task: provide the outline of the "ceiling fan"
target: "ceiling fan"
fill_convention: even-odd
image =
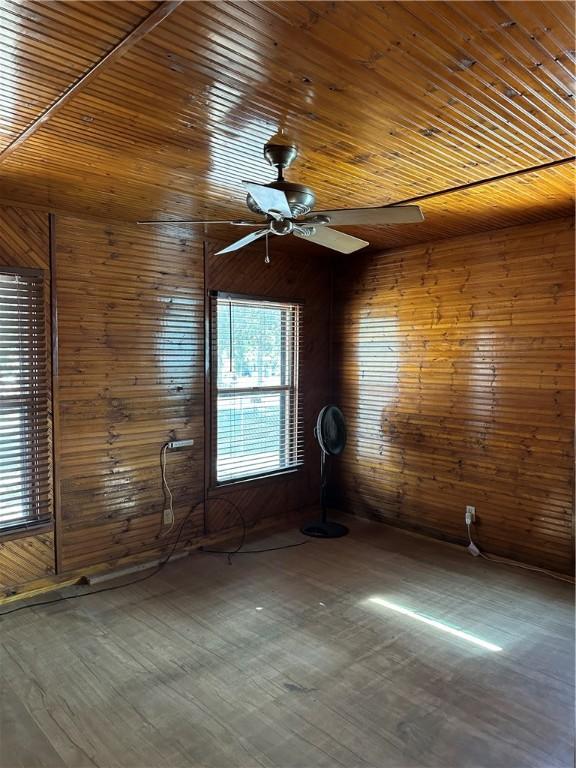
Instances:
[[[345,254],[349,254],[367,246],[369,242],[334,229],[330,226],[371,226],[416,223],[424,220],[421,209],[414,205],[368,208],[321,210],[312,210],[315,203],[315,196],[311,189],[302,184],[286,181],[282,172],[291,165],[298,155],[298,147],[280,134],[276,134],[264,145],[264,155],[267,161],[277,169],[277,180],[266,185],[246,181],[242,182],[248,193],[246,200],[247,206],[253,213],[265,216],[265,222],[240,219],[232,220],[155,220],[139,221],[138,224],[227,224],[258,229],[218,251],[216,255],[238,250],[265,236],[267,247],[269,234],[283,236],[291,234]]]

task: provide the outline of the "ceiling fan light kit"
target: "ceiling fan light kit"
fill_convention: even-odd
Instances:
[[[418,223],[424,220],[421,209],[416,205],[350,209],[314,210],[315,200],[314,192],[305,185],[285,180],[284,172],[298,156],[298,146],[281,133],[272,137],[264,146],[264,158],[277,169],[277,180],[265,185],[248,181],[242,182],[247,192],[246,203],[250,211],[266,218],[262,222],[239,219],[225,220],[138,221],[139,224],[230,224],[234,226],[262,227],[218,251],[216,255],[237,251],[263,237],[294,235],[343,254],[349,254],[368,246],[369,242],[334,229],[329,226],[380,226],[384,225]],[[266,249],[266,261],[268,261],[268,249]]]

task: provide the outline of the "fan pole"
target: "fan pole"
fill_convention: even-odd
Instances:
[[[301,532],[306,535],[318,538],[337,538],[342,537],[348,534],[349,530],[346,526],[336,522],[327,521],[326,494],[327,481],[326,472],[326,459],[327,455],[324,450],[321,450],[321,486],[320,493],[321,517],[319,521],[308,523],[301,527]]]
[[[321,454],[321,481],[320,502],[322,513],[321,521],[324,525],[327,521],[326,496],[327,477],[326,476],[326,454],[322,449]]]

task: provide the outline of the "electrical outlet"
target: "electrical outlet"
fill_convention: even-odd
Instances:
[[[168,449],[176,449],[190,446],[194,445],[194,439],[184,439],[172,441],[168,443]]]
[[[471,524],[471,523],[475,522],[476,515],[476,511],[474,506],[468,505],[466,507],[465,520],[467,525]]]
[[[169,508],[165,508],[163,512],[163,524],[166,525],[172,525],[174,521],[174,517],[173,510]]]

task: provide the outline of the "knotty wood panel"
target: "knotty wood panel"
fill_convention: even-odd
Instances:
[[[203,514],[204,474],[204,266],[202,240],[188,238],[180,229],[160,231],[59,217],[57,225],[61,452],[62,543],[64,571],[158,550],[174,537],[159,538],[163,502],[158,456],[163,442],[176,438],[194,438],[194,448],[168,452],[168,480],[174,495],[177,524],[196,505],[183,540],[216,532],[239,524],[232,508],[221,496],[238,505],[250,526],[267,517],[281,515],[315,502],[318,494],[318,455],[312,432],[313,420],[326,397],[329,380],[329,328],[330,272],[327,259],[310,260],[287,254],[273,254],[273,264],[266,266],[258,249],[209,259],[208,288],[305,300],[304,393],[307,462],[305,470],[280,479],[213,490],[205,519]]]
[[[38,579],[54,574],[54,532],[45,532],[40,534],[2,541],[0,537],[0,594],[8,595],[25,585]]]
[[[573,557],[574,261],[573,219],[564,219],[388,251],[378,256],[339,260],[336,280],[338,397],[348,419],[350,433],[348,447],[340,462],[339,492],[347,509],[388,522],[419,528],[438,536],[461,540],[465,537],[464,514],[466,503],[477,506],[477,540],[487,551],[567,572]]]
[[[481,186],[448,193],[422,200],[419,204],[424,212],[425,222],[412,226],[390,226],[375,228],[343,228],[348,232],[369,241],[373,251],[376,244],[381,244],[387,248],[448,238],[460,235],[493,230],[521,224],[573,215],[575,182],[574,163],[569,162],[559,166],[500,180]]]
[[[130,226],[110,226],[61,217],[57,231],[60,362],[62,540],[64,570],[69,570],[154,549],[166,543],[159,536],[163,502],[159,461],[161,445],[171,439],[195,439],[195,446],[168,453],[167,477],[173,493],[177,525],[203,497],[203,423],[204,323],[202,242]],[[189,532],[196,532],[203,516],[201,506],[190,518]]]
[[[101,563],[155,554],[175,538],[161,536],[160,517],[164,505],[159,464],[161,446],[167,439],[194,438],[195,447],[168,453],[167,476],[174,495],[177,525],[195,507],[182,542],[208,534],[239,525],[230,505],[216,497],[224,495],[240,507],[249,526],[267,517],[280,516],[317,501],[317,453],[312,434],[313,419],[327,396],[329,360],[328,330],[330,285],[329,262],[273,253],[273,264],[265,267],[262,253],[254,250],[211,260],[210,287],[280,297],[303,298],[306,302],[304,365],[307,451],[305,471],[278,480],[213,491],[206,520],[203,514],[204,476],[204,264],[202,240],[189,238],[180,229],[156,231],[58,216],[56,230],[59,353],[60,481],[62,570],[64,574]],[[48,266],[48,220],[44,214],[2,208],[2,261],[15,252],[24,266]],[[1,584],[8,590],[46,574],[45,554],[53,539],[44,536],[37,544],[30,538],[10,542],[9,549],[0,549]]]
[[[0,208],[0,266],[20,267],[44,270],[45,290],[46,326],[47,350],[51,349],[49,345],[51,325],[49,220],[47,215],[36,211]],[[0,589],[21,585],[26,582],[54,572],[54,542],[52,533],[45,533],[35,536],[29,536],[2,541],[0,534]],[[50,386],[50,359],[48,359],[48,380]]]
[[[91,2],[84,4],[65,2],[15,2],[3,0],[0,10],[0,36],[3,56],[2,71],[2,88],[3,102],[0,108],[0,151],[4,148],[32,123],[41,114],[73,83],[137,25],[155,6],[155,2],[115,2],[113,6],[106,2]]]
[[[477,2],[337,3],[323,2],[186,2],[123,57],[106,69],[3,163],[0,197],[86,213],[130,219],[167,215],[238,217],[244,209],[241,178],[269,181],[274,175],[261,159],[262,143],[282,127],[299,142],[303,154],[289,174],[315,188],[319,204],[327,208],[388,203],[572,156],[573,4],[569,2],[496,3]],[[36,73],[44,61],[44,49],[37,51],[29,41],[41,33],[42,45],[51,44],[57,72],[70,51],[82,59],[103,52],[142,10],[140,3],[42,3],[42,12],[53,17],[49,25],[30,14],[4,36]],[[37,98],[36,80],[23,68],[7,98],[8,106]],[[62,49],[58,44],[59,20],[74,27],[85,17],[86,33]],[[502,220],[501,206],[491,206],[490,193],[485,193],[482,214],[494,227],[517,222]],[[94,17],[104,26],[98,51],[92,51]],[[559,206],[569,204],[573,189],[564,185]],[[372,240],[378,246],[388,246],[384,228]],[[70,73],[71,82],[82,69],[81,65]]]
[[[318,253],[312,258],[287,250],[278,251],[271,243],[271,264],[265,265],[263,245],[244,249],[240,252],[217,256],[211,255],[224,243],[212,241],[207,244],[208,261],[207,272],[207,285],[209,290],[218,290],[274,298],[303,300],[303,339],[300,383],[303,391],[305,464],[302,469],[294,473],[258,481],[211,488],[208,495],[207,524],[208,531],[218,530],[237,523],[237,516],[229,503],[216,501],[220,496],[238,505],[250,526],[263,518],[281,515],[319,502],[319,483],[320,453],[313,431],[318,412],[327,402],[330,383],[330,320],[331,258]]]
[[[48,288],[50,285],[50,262],[48,216],[44,213],[7,207],[1,207],[0,212],[0,265],[44,270]]]

